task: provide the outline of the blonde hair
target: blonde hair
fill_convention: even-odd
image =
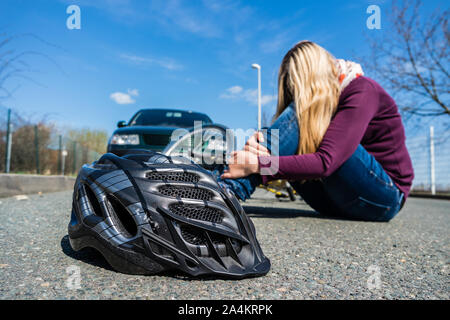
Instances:
[[[294,102],[298,121],[300,138],[297,153],[300,154],[315,153],[322,140],[324,135],[337,108],[339,96],[339,84],[337,72],[335,65],[335,59],[330,53],[320,46],[310,41],[301,41],[292,48],[288,52],[283,59],[280,68],[278,78],[278,101],[275,119],[283,112],[290,103]]]

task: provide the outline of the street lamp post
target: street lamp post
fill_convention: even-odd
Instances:
[[[5,161],[5,173],[9,173],[10,171],[11,156],[12,138],[12,133],[11,114],[11,109],[8,109],[7,118],[7,125],[6,144],[6,151],[5,156],[6,154]]]
[[[62,162],[61,163],[61,175],[64,176],[65,174],[65,164],[66,158],[68,154],[68,151],[64,149],[64,150],[61,151]]]
[[[258,131],[262,130],[261,129],[261,66],[258,64],[252,64],[252,68],[257,69],[258,73]]]

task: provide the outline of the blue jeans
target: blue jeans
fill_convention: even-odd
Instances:
[[[305,182],[291,182],[292,186],[308,205],[318,212],[323,214],[368,221],[388,221],[396,215],[403,205],[404,195],[395,185],[392,180],[377,161],[360,144],[354,153],[344,164],[328,177],[316,180],[309,180]],[[268,130],[264,145],[270,150],[277,150],[273,147],[278,143],[278,152],[272,152],[272,155],[292,155],[296,154],[299,141],[299,133],[298,124],[293,106],[291,105],[283,112]],[[255,189],[261,182],[261,177],[257,175],[252,175],[246,178],[218,180],[228,185],[238,197],[244,200],[248,199]],[[272,129],[278,129],[279,137],[270,134]]]

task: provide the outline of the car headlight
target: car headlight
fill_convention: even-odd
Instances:
[[[139,143],[139,136],[136,134],[114,134],[111,139],[111,144],[120,145],[138,145]]]

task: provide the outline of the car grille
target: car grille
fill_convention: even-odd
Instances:
[[[143,134],[143,138],[144,142],[146,145],[159,146],[165,146],[169,144],[171,136],[170,135],[160,134]]]

